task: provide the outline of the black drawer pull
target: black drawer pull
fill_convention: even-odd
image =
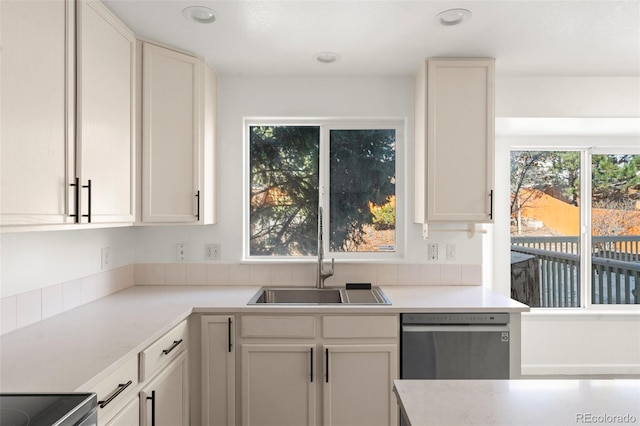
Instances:
[[[313,347],[311,347],[310,350],[310,382],[313,383],[314,379],[314,371],[313,352]]]
[[[329,383],[329,350],[327,347],[325,350],[325,360],[326,378],[326,383]]]
[[[490,200],[490,209],[489,218],[492,219],[493,219],[493,195],[494,191],[492,189],[489,194]]]
[[[74,218],[74,222],[76,223],[80,223],[79,205],[80,189],[79,183],[79,179],[80,178],[76,177],[74,179],[74,183],[68,185],[75,188],[74,195],[74,208],[75,214],[70,214],[69,216]]]
[[[155,426],[156,403],[156,394],[155,396],[156,391],[154,390],[152,391],[152,395],[151,397],[147,397],[147,400],[151,400],[152,405],[151,410],[151,426]]]
[[[127,383],[123,384],[119,384],[117,389],[105,400],[101,401],[98,401],[99,406],[100,408],[104,408],[111,402],[121,393],[128,387],[133,383],[130,379]]]
[[[228,352],[232,352],[232,322],[231,318],[228,318]]]
[[[166,355],[173,351],[183,340],[184,339],[179,339],[181,340],[174,341],[171,347],[162,351],[164,355],[165,354]]]
[[[88,219],[88,223],[92,223],[92,182],[90,179],[87,181],[87,185],[83,185],[82,188],[86,188],[88,191],[88,214],[83,214],[82,217],[86,217]]]
[[[196,220],[199,221],[200,219],[200,191],[199,189],[196,193],[195,197],[196,197],[197,210],[196,215]]]

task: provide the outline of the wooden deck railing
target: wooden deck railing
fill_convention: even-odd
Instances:
[[[580,307],[580,287],[579,244],[578,237],[512,237],[512,251],[536,256],[539,282],[534,284],[539,286],[540,301],[538,307]],[[594,237],[592,247],[591,304],[640,304],[640,288],[636,286],[640,281],[640,236],[626,237]]]

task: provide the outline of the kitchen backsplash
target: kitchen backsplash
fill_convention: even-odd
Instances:
[[[168,263],[164,264],[132,264],[85,277],[5,298],[0,300],[0,334],[4,334],[29,325],[135,285],[256,285],[311,286],[315,284],[316,264],[217,264]],[[327,286],[341,286],[348,282],[369,282],[375,285],[482,285],[482,265],[438,264],[341,264],[335,265],[335,275],[325,281]]]
[[[13,296],[0,299],[0,334],[4,334],[19,328],[24,327],[66,311],[125,289],[134,285],[134,265],[129,265],[109,270],[96,274],[46,287]]]
[[[170,263],[166,264],[135,264],[135,285],[260,285],[315,286],[316,264],[285,264],[281,265],[265,264],[221,264]],[[482,285],[482,265],[438,264],[343,264],[335,264],[335,274],[324,282],[328,286],[341,286],[348,282],[369,282],[375,285]]]

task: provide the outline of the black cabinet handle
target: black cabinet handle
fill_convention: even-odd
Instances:
[[[196,218],[199,222],[200,218],[200,190],[198,190],[195,195],[196,199],[197,210],[196,211]]]
[[[74,179],[74,183],[69,184],[70,187],[75,187],[74,198],[74,209],[75,213],[68,216],[73,217],[74,217],[74,223],[79,223],[80,221],[79,206],[79,194],[80,196],[79,190],[80,192],[79,183],[79,179],[80,178],[76,177]]]
[[[172,345],[167,349],[166,349],[161,352],[166,355],[173,351],[183,340],[184,339],[179,339],[181,340],[174,341]]]
[[[492,219],[493,219],[493,195],[494,191],[492,190],[490,190],[490,195],[489,193],[490,201],[490,209],[489,218]]]
[[[228,318],[228,352],[232,352],[232,322],[231,318]]]
[[[81,216],[88,218],[88,223],[91,223],[92,219],[91,220],[92,212],[92,182],[89,178],[87,186],[86,184],[81,187],[89,189],[88,190],[88,214]]]
[[[155,411],[156,413],[155,406],[156,399],[155,396],[155,390],[152,391],[152,395],[151,397],[147,397],[147,400],[151,400],[152,404],[151,417],[151,426],[155,426]]]
[[[313,347],[311,347],[310,350],[310,382],[313,383],[314,379],[314,371],[313,352]]]
[[[133,383],[130,379],[127,383],[123,384],[119,384],[117,389],[106,399],[102,401],[98,401],[97,404],[98,402],[100,408],[104,408],[111,402],[121,393],[128,387]]]
[[[326,383],[329,383],[329,350],[327,347],[325,350],[325,361],[326,379]]]

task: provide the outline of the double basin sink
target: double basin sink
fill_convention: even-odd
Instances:
[[[319,288],[271,287],[262,287],[249,302],[249,305],[278,304],[289,305],[327,305],[391,305],[390,301],[378,287],[363,289],[333,288],[317,289]]]

